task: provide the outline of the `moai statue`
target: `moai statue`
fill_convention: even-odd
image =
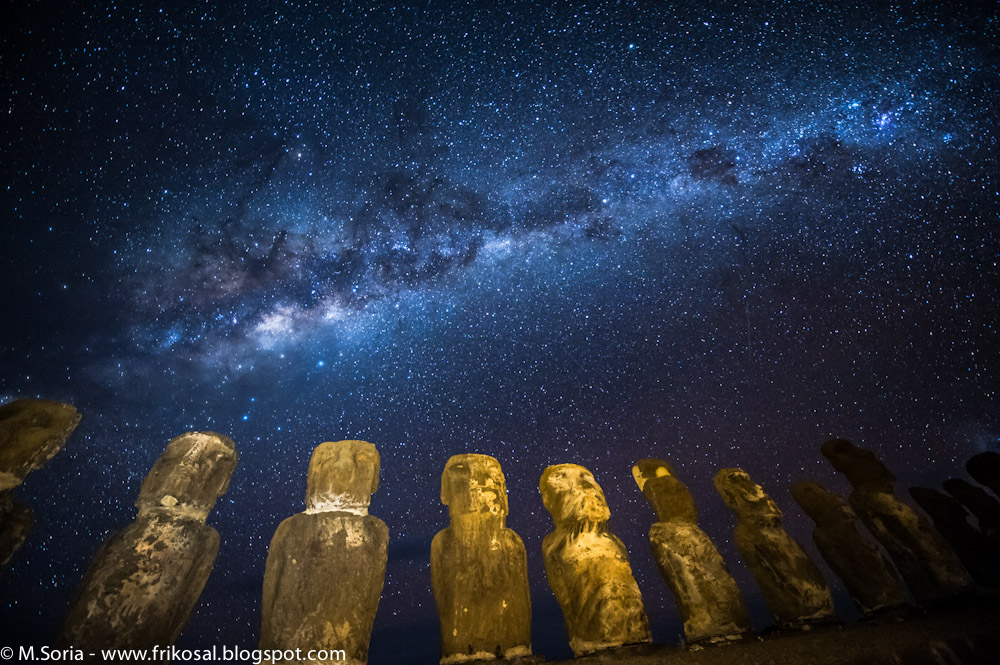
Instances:
[[[979,585],[993,588],[1000,587],[1000,547],[968,522],[968,513],[959,501],[950,496],[931,488],[911,487],[909,492],[914,501],[931,517],[934,527],[951,545],[965,568]]]
[[[947,543],[928,522],[907,505],[895,497],[893,486],[895,478],[872,452],[858,448],[845,439],[832,439],[822,444],[821,451],[839,473],[843,473],[853,486],[848,502],[862,522],[885,548],[914,598],[923,605],[932,605],[972,593],[974,588],[971,579]]]
[[[556,530],[545,537],[542,547],[547,577],[562,610],[571,648],[577,657],[607,648],[651,642],[650,628],[639,589],[634,579],[624,544],[606,529],[610,513],[604,494],[589,470],[577,464],[558,464],[546,468],[541,477],[540,488],[544,505],[553,517]]]
[[[990,451],[976,454],[966,463],[966,468],[970,475],[979,483],[989,488],[996,496],[1000,497],[1000,454]]]
[[[640,490],[656,512],[657,522],[652,525],[649,536],[654,558],[673,595],[683,622],[685,637],[688,643],[734,639],[751,630],[752,626],[740,592],[716,547],[697,524],[698,513],[691,494],[682,482],[677,479],[668,463],[662,460],[642,459],[632,469],[633,476]]]
[[[959,501],[976,517],[978,526],[981,532],[993,541],[1000,542],[1000,503],[986,491],[980,487],[973,485],[962,479],[953,478],[944,482],[943,486],[946,491]]]
[[[264,575],[260,647],[264,649],[345,650],[347,664],[360,665],[367,663],[370,637],[383,586],[387,557],[388,529],[381,520],[368,514],[371,496],[378,488],[380,457],[374,445],[364,441],[324,442],[313,451],[308,470],[305,512],[288,517],[277,528],[270,544]],[[291,662],[329,662],[321,660]]]
[[[797,482],[792,487],[792,495],[796,501],[816,524],[812,539],[820,553],[831,569],[843,582],[855,604],[864,614],[868,615],[878,611],[902,607],[907,603],[905,591],[891,565],[876,545],[863,535],[857,528],[857,516],[842,498],[814,482]]]
[[[46,464],[62,447],[80,422],[81,416],[73,406],[59,402],[34,399],[22,399],[0,406],[0,573],[4,570],[14,555],[23,544],[33,525],[33,514],[30,508],[14,501],[13,490],[23,482],[28,473]]]
[[[94,557],[69,612],[58,641],[60,645],[94,651],[103,648],[148,648],[173,644],[197,602],[208,579],[219,549],[220,536],[205,520],[218,499],[225,493],[238,459],[231,438],[212,432],[189,432],[171,440],[143,483],[136,503],[139,513],[136,521],[109,538]]]
[[[531,655],[531,612],[525,548],[519,536],[505,525],[508,508],[506,484],[499,462],[489,455],[464,454],[451,457],[446,464],[441,483],[441,502],[449,508],[450,526],[436,534],[431,547],[431,570],[432,586],[441,624],[441,664],[500,658],[513,658]]]
[[[834,620],[832,596],[825,580],[815,564],[783,528],[781,511],[760,486],[753,482],[745,471],[735,468],[719,470],[714,479],[715,487],[727,505],[736,513],[738,520],[734,534],[734,540],[744,560],[754,577],[777,624],[784,628],[801,628],[816,622]]]

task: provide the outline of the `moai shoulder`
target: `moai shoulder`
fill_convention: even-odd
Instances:
[[[371,632],[383,585],[387,557],[388,529],[382,521],[368,513],[371,496],[378,488],[380,457],[374,445],[363,441],[324,442],[314,450],[309,467],[307,482],[306,510],[283,521],[276,530],[269,547],[263,586],[261,649],[318,649],[345,650],[348,664],[366,663]]]
[[[432,542],[431,559],[432,586],[441,624],[441,663],[448,663],[529,656],[531,652],[531,610],[525,548],[517,534],[505,526],[508,505],[506,483],[499,462],[493,457],[476,453],[452,456],[446,464],[441,481],[441,502],[448,507],[451,525],[436,535]]]
[[[797,627],[820,621],[828,621],[834,618],[832,596],[824,578],[815,564],[783,528],[781,511],[760,485],[754,483],[746,472],[740,469],[732,468],[719,471],[713,480],[716,488],[726,504],[736,513],[738,520],[734,533],[734,540],[755,579],[776,622],[783,627]]]

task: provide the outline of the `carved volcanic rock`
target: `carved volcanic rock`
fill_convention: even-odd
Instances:
[[[1000,497],[1000,454],[990,451],[975,455],[966,463],[966,468],[970,475],[979,483],[991,489],[994,494]]]
[[[11,489],[21,484],[28,473],[44,465],[60,450],[80,422],[81,416],[73,406],[59,402],[34,399],[22,399],[0,406],[0,492]]]
[[[743,470],[732,468],[719,471],[714,479],[715,486],[725,502],[737,515],[738,521],[734,534],[735,542],[755,579],[776,622],[783,627],[797,627],[807,623],[834,619],[834,610],[830,591],[819,569],[782,527],[780,509]]]
[[[734,637],[751,630],[751,623],[740,592],[718,551],[707,535],[697,526],[697,511],[690,493],[665,461],[645,459],[633,466],[633,475],[639,487],[656,512],[659,521],[652,525],[649,537],[655,560],[674,596],[688,642]]]
[[[907,505],[897,499],[893,492],[894,477],[872,452],[858,448],[848,441],[835,438],[824,443],[820,451],[836,469],[847,477],[853,487],[849,500],[851,507],[868,529],[885,548],[913,596],[922,604],[931,605],[972,594],[975,590],[971,579],[948,544],[930,524]]]
[[[437,534],[432,542],[431,555],[432,586],[441,624],[441,664],[497,658],[513,658],[531,655],[531,611],[525,547],[516,532],[504,527],[508,510],[505,479],[498,461],[488,455],[466,454],[450,457],[442,477],[441,499],[449,508],[451,525]]]
[[[577,656],[616,646],[651,642],[650,628],[639,589],[634,579],[624,544],[605,528],[610,514],[603,492],[591,473],[583,467],[575,464],[561,464],[548,467],[542,474],[540,486],[544,505],[553,517],[556,529],[543,540],[543,553],[548,581],[561,607],[573,652]]]
[[[996,588],[1000,586],[1000,546],[972,526],[968,521],[968,513],[959,501],[952,497],[931,488],[913,487],[909,491],[912,498],[931,518],[935,528],[951,544],[965,568],[979,585]]]
[[[978,526],[982,533],[995,541],[1000,541],[1000,503],[985,490],[960,479],[953,478],[944,482],[943,486],[946,491],[959,501],[976,517]]]
[[[793,497],[816,524],[813,534],[813,540],[824,559],[833,571],[843,582],[858,608],[866,614],[885,609],[900,607],[906,604],[905,592],[891,565],[878,548],[857,529],[858,522],[855,514],[843,499],[814,482],[800,482],[793,485],[792,490]]]
[[[388,529],[381,520],[367,514],[371,495],[377,490],[380,460],[376,447],[367,441],[325,442],[315,449],[310,462],[305,512],[289,517],[279,525],[270,544],[264,576],[260,646],[264,649],[325,649],[346,651],[347,663],[366,664],[371,632],[383,585],[387,557]]]
[[[176,640],[207,581],[219,548],[219,534],[204,521],[216,498],[224,493],[237,462],[235,447],[230,438],[211,432],[192,432],[173,438],[143,484],[137,504],[140,512],[136,521],[110,538],[95,555],[68,614],[58,644],[92,651],[102,648],[145,648],[170,645]]]

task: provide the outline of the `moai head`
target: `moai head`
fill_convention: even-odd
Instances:
[[[589,470],[577,464],[558,464],[547,467],[541,476],[540,487],[544,506],[550,512],[557,528],[572,528],[577,525],[588,524],[604,524],[610,517],[610,512],[602,490]]]
[[[213,432],[189,432],[172,439],[143,482],[136,505],[141,515],[155,511],[162,511],[189,516],[204,520],[215,504],[216,500],[226,492],[238,458],[234,443],[229,437]]]
[[[870,451],[859,448],[846,439],[831,439],[822,444],[821,451],[839,473],[844,474],[855,488],[869,491],[891,493],[893,489],[895,478],[884,464]]]
[[[346,440],[335,442],[325,442],[316,447],[310,461],[307,480],[306,513],[331,512],[345,512],[366,516],[372,495],[378,488],[380,465],[380,456],[375,446],[368,442],[356,440]]]
[[[44,465],[60,450],[79,423],[81,416],[73,406],[59,402],[35,399],[22,399],[0,406],[0,492],[11,489],[21,484],[28,473]]]
[[[737,468],[721,469],[714,478],[714,485],[725,503],[736,513],[740,520],[767,525],[775,525],[780,523],[782,513],[777,506],[758,484],[754,483],[746,472]]]
[[[966,464],[966,468],[968,472],[977,482],[990,488],[997,492],[1000,487],[1000,454],[990,451],[974,455]]]
[[[835,524],[845,522],[853,522],[855,518],[853,511],[841,497],[834,493],[827,490],[817,483],[804,481],[793,484],[792,493],[794,499],[817,525]]]
[[[980,515],[995,518],[1000,517],[1000,503],[985,490],[980,487],[973,485],[962,479],[954,478],[946,480],[943,484],[945,490],[979,517]]]
[[[936,524],[943,523],[966,523],[968,512],[960,502],[953,497],[931,488],[917,487],[911,487],[908,492],[914,500],[932,519]]]
[[[672,469],[666,461],[655,459],[641,459],[632,468],[632,474],[640,490],[652,506],[659,522],[672,522],[693,523],[697,522],[697,511],[691,494],[684,484],[675,477]]]
[[[491,456],[479,454],[463,454],[452,456],[447,462],[441,478],[441,502],[448,507],[452,519],[457,515],[477,515],[496,518],[502,523],[508,513],[507,493],[505,479],[499,462]]]

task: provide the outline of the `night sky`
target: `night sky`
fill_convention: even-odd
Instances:
[[[811,526],[789,496],[791,481],[811,478],[840,493],[848,488],[818,452],[823,440],[838,435],[877,452],[899,477],[898,490],[959,475],[968,456],[1000,447],[999,376],[1000,41],[996,5],[772,2],[732,10],[726,3],[582,2],[426,2],[409,4],[169,3],[167,7],[81,2],[7,2],[0,17],[0,271],[0,402],[34,395],[73,403],[84,419],[61,453],[16,492],[36,512],[36,529],[0,583],[0,626],[27,645],[51,642],[92,554],[110,533],[131,521],[140,483],[170,438],[189,430],[216,430],[235,439],[240,459],[230,488],[208,520],[223,537],[214,572],[179,646],[256,645],[266,547],[279,521],[303,508],[308,455],[322,441],[357,438],[374,442],[382,456],[381,484],[370,510],[390,527],[389,566],[371,645],[371,664],[436,662],[438,622],[430,586],[430,540],[448,521],[439,499],[441,469],[450,455],[477,451],[500,459],[510,491],[510,525],[525,541],[532,590],[535,651],[551,658],[570,656],[558,606],[545,580],[540,539],[553,528],[536,486],[545,465],[575,461],[593,470],[612,508],[611,528],[626,542],[658,643],[676,643],[681,627],[670,595],[653,562],[646,537],[654,516],[629,474],[639,457],[667,458],[695,495],[703,526],[722,551],[763,628],[763,601],[729,540],[734,520],[710,483],[719,468],[741,466],[776,499],[795,538],[807,543]],[[845,617],[854,616],[839,584],[825,568]]]

